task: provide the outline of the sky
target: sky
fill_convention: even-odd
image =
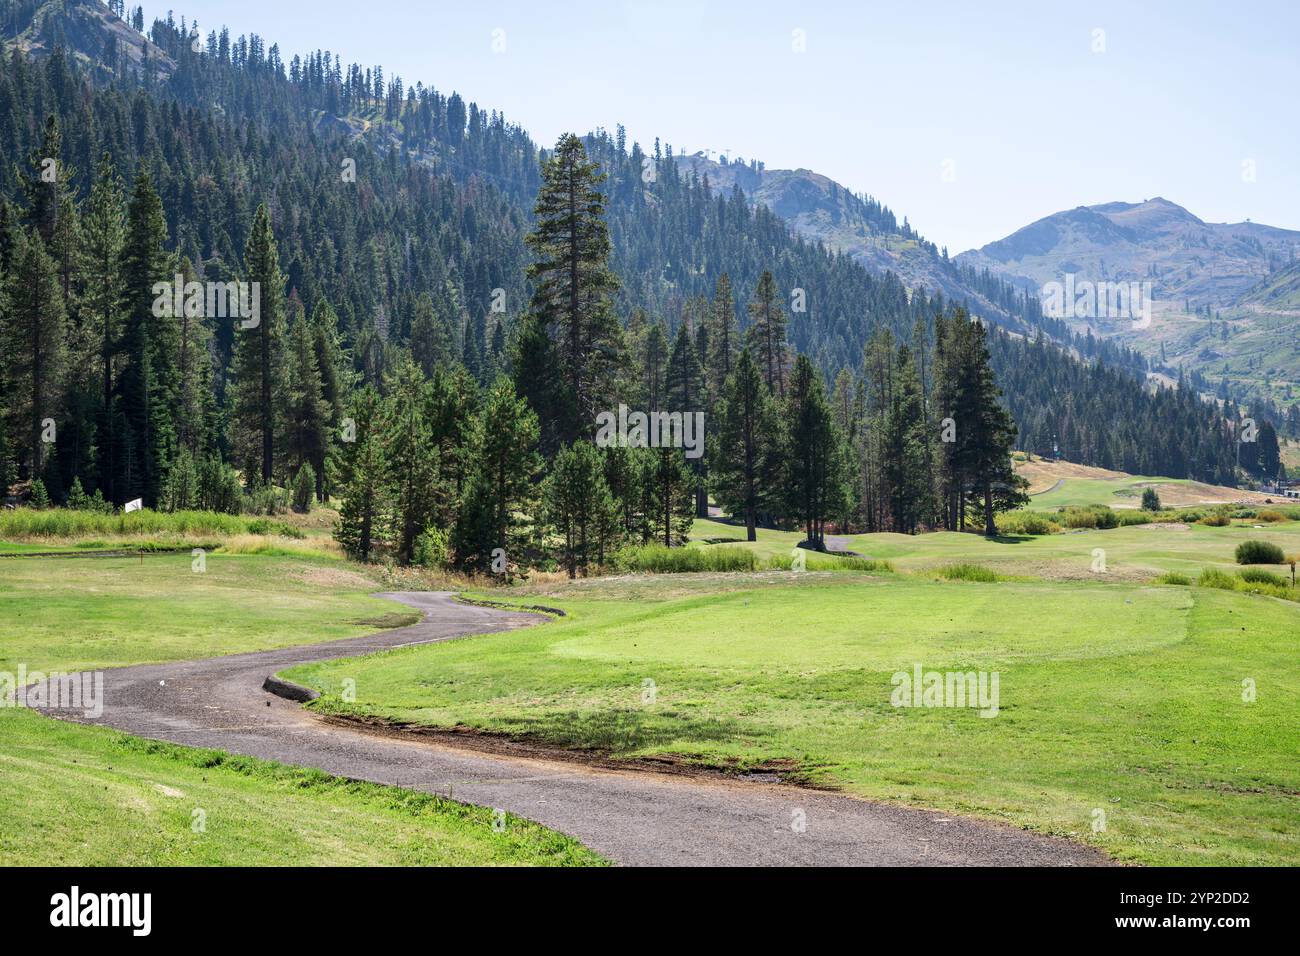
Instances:
[[[716,2],[618,0],[546,2],[412,2],[408,0],[142,0],[148,23],[171,10],[208,30],[222,25],[278,43],[284,59],[318,48],[417,82],[500,111],[546,146],[563,134],[625,125],[629,139],[648,147],[656,137],[690,153],[703,149],[765,162],[768,168],[809,168],[876,198],[952,254],[996,240],[1052,212],[1084,205],[1164,196],[1212,222],[1254,221],[1300,230],[1300,4],[1292,0],[1229,2],[1036,2]]]

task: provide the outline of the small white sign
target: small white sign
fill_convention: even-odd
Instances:
[[[128,513],[134,511],[141,510],[143,506],[142,499],[138,498],[126,503],[123,510]]]

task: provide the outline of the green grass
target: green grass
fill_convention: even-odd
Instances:
[[[984,583],[995,583],[1003,578],[999,574],[984,566],[967,563],[960,563],[940,567],[936,569],[936,574],[943,579],[979,582]]]
[[[0,644],[0,669],[12,669],[20,661],[33,668],[89,669],[205,657],[363,635],[374,630],[370,624],[350,623],[382,616],[394,609],[392,603],[367,596],[378,587],[375,582],[328,559],[309,561],[257,555],[206,554],[204,573],[195,573],[190,553],[118,558],[0,558],[0,618],[7,622]]]
[[[1108,580],[1149,581],[1167,570],[1195,576],[1207,565],[1235,567],[1234,548],[1246,538],[1271,541],[1288,553],[1300,553],[1300,520],[1254,526],[1255,522],[1238,522],[1219,528],[1170,522],[1149,527],[1128,526],[1111,529],[1084,529],[1044,536],[1010,535],[991,540],[977,534],[948,532],[914,535],[888,533],[846,536],[848,548],[868,558],[887,561],[899,572],[926,571],[942,564],[971,563],[983,565],[1000,574],[1061,580]],[[802,537],[801,533],[759,529],[757,542],[728,543],[725,547],[750,549],[762,560],[775,556],[787,557]],[[692,530],[693,538],[723,537],[736,532],[730,524],[697,518]],[[1105,575],[1093,571],[1098,547],[1105,552]]]
[[[1059,486],[1031,497],[1030,507],[1035,510],[1043,510],[1074,506],[1085,507],[1092,505],[1129,506],[1136,507],[1140,504],[1143,487],[1148,485],[1163,486],[1192,484],[1189,480],[1133,475],[1115,479],[1077,478],[1065,478]]]
[[[393,787],[345,781],[316,771],[138,739],[101,728],[63,723],[28,710],[0,707],[0,865],[308,865],[319,864],[590,865],[603,861],[573,840],[511,816],[503,833],[493,831],[492,812]],[[6,558],[0,561],[0,612],[7,623],[0,639],[0,670],[73,670],[202,657],[355,636],[411,622],[419,616],[405,607],[367,596],[377,585],[355,567],[327,559],[304,560],[252,555],[207,555],[205,573],[194,573],[189,553],[138,558]],[[205,813],[205,831],[192,830],[196,808]]]
[[[315,706],[437,726],[463,725],[629,757],[671,754],[688,761],[734,768],[786,761],[810,780],[870,798],[978,815],[1094,843],[1121,859],[1155,863],[1235,864],[1300,862],[1296,815],[1300,768],[1295,759],[1300,607],[1257,596],[1213,590],[1111,584],[934,582],[911,576],[764,573],[593,582],[545,590],[545,603],[567,608],[570,617],[538,628],[295,668],[287,675],[327,694]],[[890,705],[891,675],[918,663],[931,670],[997,670],[1001,680],[1001,713],[986,720],[972,710],[896,709]],[[356,680],[357,702],[347,706],[335,695],[346,677]],[[1107,811],[1107,831],[1091,832],[1094,808]],[[1245,679],[1256,682],[1256,702],[1241,699]],[[653,682],[653,702],[642,702],[648,680]]]
[[[101,729],[62,723],[25,710],[0,710],[0,773],[6,794],[0,810],[0,865],[85,866],[272,865],[592,865],[602,861],[574,840],[510,815],[501,833],[493,830],[493,811],[392,787],[357,782],[244,757],[139,739]]]

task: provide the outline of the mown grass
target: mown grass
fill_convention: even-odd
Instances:
[[[702,577],[699,589],[669,577],[548,587],[545,602],[568,609],[569,618],[533,629],[292,669],[289,676],[325,692],[318,706],[437,726],[467,725],[569,747],[592,747],[623,756],[668,755],[701,763],[745,768],[770,760],[790,761],[811,780],[871,798],[983,816],[1094,843],[1121,859],[1155,863],[1239,864],[1300,862],[1295,812],[1300,785],[1293,730],[1300,718],[1298,650],[1300,607],[1238,592],[1101,583],[930,581],[915,577],[760,574]],[[1001,679],[1001,710],[992,720],[965,709],[903,709],[890,706],[891,675],[918,663],[932,670],[997,670]],[[337,696],[344,678],[354,679],[358,700],[346,704]],[[1106,832],[1091,832],[1096,808],[1107,814]],[[1245,679],[1257,689],[1251,703],[1242,699]]]
[[[22,709],[0,709],[0,778],[4,779],[5,799],[0,805],[0,866],[347,865],[591,865],[603,862],[575,840],[511,815],[500,832],[493,830],[493,811],[398,788],[345,780],[313,770],[293,768],[251,758],[139,739],[103,729],[62,723]]]
[[[0,615],[7,624],[0,640],[0,669],[13,670],[18,663],[46,670],[55,663],[74,670],[204,657],[364,635],[369,628],[348,622],[375,618],[393,609],[391,603],[368,596],[380,587],[370,573],[326,559],[307,560],[258,555],[205,554],[200,565],[188,552],[137,557],[0,558]]]
[[[0,706],[0,865],[589,865],[603,862],[575,841],[511,816],[503,832],[493,831],[492,812],[401,789],[355,782],[242,757],[142,740],[100,728],[68,724],[22,709]],[[7,623],[0,639],[0,670],[73,670],[202,657],[362,635],[418,619],[409,609],[367,596],[377,586],[370,574],[337,561],[209,554],[200,574],[188,553],[137,558],[7,558],[0,562],[0,612]],[[205,828],[196,832],[194,810],[201,810]]]

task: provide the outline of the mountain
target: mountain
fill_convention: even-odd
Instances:
[[[1272,273],[1292,263],[1300,243],[1300,232],[1253,223],[1207,223],[1174,202],[1158,197],[1138,203],[1114,202],[1059,212],[1037,221],[1000,240],[957,256],[958,262],[992,270],[1029,289],[1040,289],[1046,282],[1061,281],[1067,272],[1092,281],[1153,281],[1153,297],[1190,301],[1194,306],[1220,308],[1236,304]]]
[[[61,159],[77,172],[65,188],[84,209],[101,155],[107,151],[125,184],[146,171],[160,196],[169,253],[200,279],[227,281],[248,273],[245,255],[258,206],[265,203],[277,246],[291,315],[322,316],[346,358],[348,376],[384,388],[387,374],[411,354],[426,368],[459,362],[481,383],[507,368],[530,290],[525,275],[540,161],[548,156],[521,127],[467,99],[317,51],[283,58],[277,44],[221,28],[196,45],[185,23],[171,17],[153,22],[139,63],[172,62],[167,75],[120,56],[111,65],[94,61],[95,51],[112,48],[111,38],[63,32],[80,45],[29,46],[43,61],[6,56],[0,77],[0,209],[13,224],[27,216],[30,171],[51,114],[64,134]],[[1230,478],[1232,451],[1217,408],[1197,405],[1190,390],[1145,388],[1141,357],[1039,315],[1036,298],[985,271],[951,262],[882,205],[807,171],[767,171],[756,164],[694,163],[647,154],[620,129],[586,135],[586,154],[601,167],[613,271],[621,282],[614,304],[634,350],[625,372],[640,390],[663,369],[649,369],[651,339],[675,343],[684,326],[699,351],[720,277],[729,275],[736,326],[745,331],[759,278],[769,270],[788,318],[788,340],[832,382],[840,372],[861,375],[865,344],[887,331],[902,343],[933,334],[934,318],[962,300],[1010,331],[997,333],[992,363],[1027,442],[1077,448],[1084,463],[1129,462],[1150,453],[1145,471],[1220,481]],[[230,323],[209,323],[213,408],[187,410],[183,429],[226,454],[229,372],[235,339]],[[856,234],[864,250],[904,250],[939,282],[959,282],[964,292],[949,297],[795,227]],[[34,36],[36,23],[62,22],[95,0],[46,0],[14,37]],[[59,460],[64,488],[91,466],[69,454]],[[343,158],[354,161],[351,178],[339,174]],[[1123,433],[1107,425],[1121,418],[1131,424]],[[98,21],[115,35],[120,22]]]
[[[726,193],[737,187],[743,190],[751,205],[765,205],[800,236],[847,255],[874,272],[893,272],[909,288],[922,288],[955,301],[965,301],[973,313],[1013,329],[1025,330],[1041,323],[1036,304],[998,278],[983,274],[983,267],[967,267],[949,260],[947,253],[922,237],[904,218],[900,224],[894,212],[871,196],[859,195],[826,176],[808,169],[769,169],[757,162],[714,160],[699,152],[674,157],[684,174],[706,179],[712,187]]]
[[[84,65],[109,75],[122,65],[163,79],[170,77],[177,65],[173,59],[98,0],[63,0],[53,3],[42,0],[6,0],[0,15],[0,40],[34,57],[47,56],[58,47],[68,51]]]
[[[1199,390],[1237,399],[1256,411],[1294,404],[1300,397],[1300,240],[1300,232],[1256,223],[1208,223],[1176,203],[1159,197],[1138,203],[1114,202],[1059,212],[1039,220],[1002,239],[955,257],[958,263],[1001,276],[1021,288],[1041,294],[1048,283],[1149,282],[1150,322],[1067,314],[1064,319],[1072,329],[1120,342],[1146,356],[1154,374],[1167,381],[1185,373]]]

